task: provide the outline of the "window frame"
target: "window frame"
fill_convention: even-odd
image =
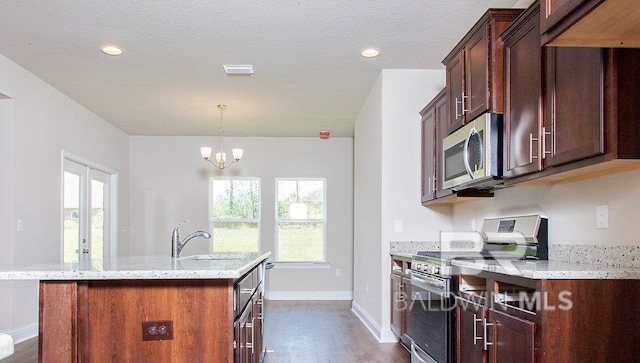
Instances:
[[[214,176],[209,178],[208,187],[209,198],[208,199],[208,209],[209,231],[212,235],[211,242],[209,245],[209,249],[210,253],[214,253],[215,237],[214,223],[257,223],[258,237],[257,245],[258,253],[262,250],[261,225],[261,218],[262,214],[261,210],[262,206],[262,182],[261,177],[251,177],[229,176]],[[213,213],[214,208],[213,183],[220,180],[225,181],[235,180],[239,181],[246,180],[250,180],[257,181],[258,191],[258,217],[252,219],[230,218],[214,218]]]
[[[327,200],[328,192],[327,179],[324,177],[306,177],[302,178],[282,177],[277,177],[275,180],[275,201],[274,205],[275,217],[274,232],[275,236],[274,243],[274,261],[278,264],[283,264],[295,266],[307,265],[312,266],[316,265],[324,268],[328,262],[327,257]],[[278,212],[278,205],[279,201],[278,196],[278,185],[280,181],[321,181],[323,184],[323,219],[280,219]],[[323,255],[321,260],[307,261],[292,261],[280,260],[279,254],[279,223],[322,223],[322,234],[322,253]]]

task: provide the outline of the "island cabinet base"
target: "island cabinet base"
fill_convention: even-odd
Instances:
[[[234,316],[233,280],[212,279],[208,280],[102,280],[80,281],[44,281],[40,282],[39,311],[39,362],[234,362],[234,356]],[[149,340],[148,327],[143,330],[143,322],[171,321],[173,335],[170,340]],[[168,338],[168,333],[155,331],[151,338]],[[146,331],[147,339],[142,340]]]

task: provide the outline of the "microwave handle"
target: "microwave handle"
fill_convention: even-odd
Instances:
[[[469,149],[469,144],[473,135],[477,133],[477,131],[475,128],[471,128],[470,132],[465,141],[464,146],[463,155],[464,165],[467,172],[471,179],[474,179],[475,177],[474,173],[471,168],[469,161],[468,151]]]

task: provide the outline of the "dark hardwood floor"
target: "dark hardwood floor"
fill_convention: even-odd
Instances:
[[[351,310],[351,301],[267,301],[265,321],[265,343],[269,352],[266,356],[265,363],[311,362],[316,363],[349,363],[353,362],[366,363],[410,362],[410,354],[398,343],[392,343],[380,344]]]
[[[267,301],[265,315],[265,343],[268,350],[264,363],[354,363],[373,363],[410,362],[410,353],[396,343],[380,344],[352,312],[350,301]],[[38,346],[37,337],[15,345],[15,354],[5,359],[1,363],[35,363],[38,359]]]

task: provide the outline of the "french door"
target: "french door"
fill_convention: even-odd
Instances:
[[[62,160],[64,164],[63,181],[63,262],[86,264],[91,263],[93,267],[101,268],[105,258],[115,255],[115,219],[113,215],[114,207],[115,178],[114,174],[66,157]]]

